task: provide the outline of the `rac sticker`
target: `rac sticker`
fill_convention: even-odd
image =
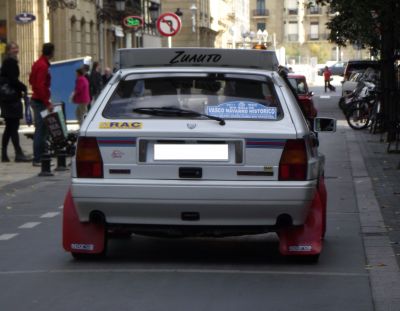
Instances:
[[[142,129],[143,124],[140,122],[100,122],[99,127],[101,129]]]

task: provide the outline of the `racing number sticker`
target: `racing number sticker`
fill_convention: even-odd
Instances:
[[[180,17],[173,13],[165,13],[161,15],[160,15],[156,23],[157,28],[161,35],[166,36],[173,36],[177,34],[180,30],[181,26],[181,22]]]

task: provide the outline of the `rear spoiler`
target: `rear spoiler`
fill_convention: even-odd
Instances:
[[[131,49],[118,49],[115,58],[115,68],[119,69],[141,67],[159,67],[170,66],[168,67],[183,66],[229,67],[240,68],[262,69],[272,71],[277,71],[279,65],[275,51],[257,50],[221,49],[212,48],[135,48]]]

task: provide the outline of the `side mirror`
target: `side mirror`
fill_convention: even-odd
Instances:
[[[313,90],[312,92],[311,90],[309,93],[309,96],[313,96],[314,94]]]
[[[314,119],[314,131],[317,132],[335,132],[336,130],[336,119],[331,118],[327,118],[317,117],[315,118]]]

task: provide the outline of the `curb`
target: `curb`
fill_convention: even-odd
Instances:
[[[366,268],[369,271],[372,295],[375,307],[375,311],[390,311],[399,310],[400,300],[400,272],[393,249],[391,245],[378,202],[375,195],[371,179],[368,174],[360,147],[361,141],[357,139],[355,133],[347,131],[346,136],[355,192],[360,219],[362,237],[366,256],[367,264]]]

